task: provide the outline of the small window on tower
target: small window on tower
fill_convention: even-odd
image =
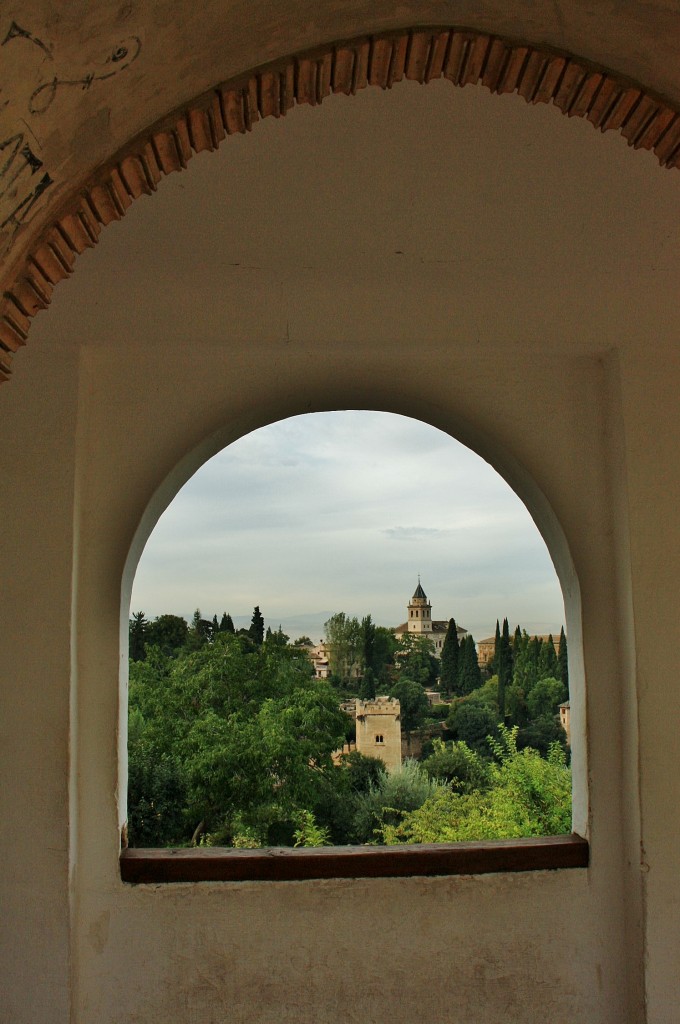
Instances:
[[[383,744],[384,742],[384,738],[383,734],[376,734],[376,736],[375,740],[376,744]]]

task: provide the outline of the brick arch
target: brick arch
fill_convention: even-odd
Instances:
[[[635,83],[573,56],[467,29],[437,27],[412,29],[352,39],[285,58],[222,84],[141,134],[112,160],[99,168],[40,236],[25,259],[15,281],[0,301],[0,382],[10,379],[12,356],[26,342],[32,317],[48,306],[54,287],[72,272],[76,256],[96,244],[103,227],[122,217],[135,199],[154,192],[162,176],[185,168],[194,153],[216,149],[228,135],[250,131],[256,122],[268,116],[280,117],[297,104],[317,105],[332,93],[353,94],[369,85],[388,88],[405,79],[426,83],[443,76],[455,85],[481,84],[494,93],[517,93],[529,103],[552,103],[566,115],[585,117],[597,130],[618,130],[633,148],[653,151],[662,167],[680,168],[680,111]]]

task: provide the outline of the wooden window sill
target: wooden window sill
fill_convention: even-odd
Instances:
[[[587,867],[589,862],[589,843],[577,834],[561,836],[430,845],[410,845],[383,847],[270,848],[250,850],[225,848],[123,849],[120,856],[121,879],[129,883],[166,883],[224,881],[287,881],[312,879],[463,875],[497,872],[514,872]]]

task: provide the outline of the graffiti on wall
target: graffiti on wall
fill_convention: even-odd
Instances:
[[[26,222],[40,198],[55,182],[41,154],[40,120],[63,94],[73,90],[90,90],[93,86],[108,81],[128,68],[138,57],[141,51],[141,40],[136,36],[131,36],[119,42],[103,56],[101,62],[94,62],[84,70],[62,74],[55,57],[53,44],[13,20],[3,37],[0,26],[0,54],[7,46],[17,54],[21,47],[22,67],[32,60],[34,66],[25,97],[12,97],[12,109],[16,111],[9,131],[0,141],[0,230],[5,236],[3,248],[7,251],[17,229]],[[0,117],[8,111],[10,99],[2,79],[2,64],[0,64]]]

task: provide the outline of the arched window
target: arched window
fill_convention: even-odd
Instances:
[[[389,417],[379,413],[348,413],[344,414],[317,414],[313,427],[308,417],[302,417],[279,424],[245,438],[224,452],[224,465],[231,460],[232,472],[236,466],[236,470],[240,475],[238,488],[229,483],[225,494],[232,495],[223,513],[219,518],[220,530],[213,545],[209,541],[211,527],[207,525],[197,529],[195,514],[188,516],[183,512],[176,513],[170,507],[156,531],[160,536],[160,550],[164,551],[162,557],[154,553],[154,540],[150,541],[145,557],[140,567],[137,580],[138,594],[136,591],[133,607],[151,607],[155,614],[149,616],[146,627],[153,658],[159,658],[158,654],[153,654],[153,644],[170,643],[164,631],[170,626],[179,624],[168,620],[175,616],[181,619],[180,606],[169,607],[166,603],[162,608],[158,601],[168,602],[168,595],[180,593],[187,596],[187,588],[192,586],[192,576],[188,569],[187,557],[192,546],[194,538],[199,540],[198,549],[208,553],[208,558],[203,560],[205,567],[202,571],[206,578],[201,580],[201,572],[193,578],[196,598],[190,600],[190,604],[206,607],[205,594],[220,594],[221,603],[212,603],[207,614],[196,611],[191,622],[185,625],[185,634],[177,649],[170,652],[170,657],[178,660],[169,668],[160,668],[166,680],[179,676],[178,692],[186,692],[194,687],[191,674],[194,669],[198,652],[202,649],[206,651],[217,650],[221,643],[232,643],[228,636],[237,637],[239,630],[243,637],[242,644],[262,644],[273,651],[278,643],[283,648],[288,648],[290,639],[295,640],[288,631],[292,629],[286,614],[294,614],[295,608],[289,606],[287,613],[283,605],[273,607],[273,619],[265,631],[266,623],[261,619],[260,606],[267,612],[271,599],[268,594],[254,593],[252,599],[255,609],[251,617],[245,608],[235,607],[233,594],[242,592],[248,577],[249,568],[253,570],[255,578],[262,580],[266,578],[265,570],[257,568],[260,559],[274,579],[274,592],[282,594],[286,591],[285,582],[288,586],[288,597],[298,601],[298,608],[304,594],[308,601],[311,593],[315,594],[314,603],[321,608],[328,605],[327,591],[331,580],[338,580],[341,565],[349,582],[342,583],[345,587],[353,585],[354,573],[361,572],[365,575],[372,568],[376,581],[384,573],[385,561],[406,557],[409,562],[411,557],[407,547],[405,557],[399,546],[399,541],[403,526],[391,527],[384,531],[387,536],[387,548],[375,551],[375,542],[370,542],[370,538],[375,535],[372,527],[359,525],[360,519],[355,511],[352,516],[352,521],[357,522],[358,538],[365,536],[369,543],[367,547],[360,546],[357,552],[353,554],[349,549],[342,550],[341,533],[336,537],[333,533],[332,520],[327,521],[322,541],[325,563],[329,571],[328,576],[319,577],[315,570],[321,557],[314,554],[311,531],[298,511],[294,514],[293,509],[304,508],[311,525],[319,516],[313,509],[311,499],[313,490],[306,495],[300,477],[287,491],[281,484],[298,461],[304,467],[310,460],[310,456],[306,449],[311,440],[323,434],[328,424],[342,420],[343,416],[350,419],[352,426],[345,431],[351,438],[363,433],[368,438],[384,433],[384,423],[388,420],[396,422],[396,434],[405,429],[412,430],[417,434],[421,432],[428,433],[432,430],[425,425],[398,417]],[[149,725],[145,718],[147,705],[143,687],[148,684],[150,676],[148,668],[141,672],[133,665],[130,690],[131,698],[130,730],[131,742],[131,756],[130,773],[131,785],[130,800],[130,839],[137,844],[140,839],[140,815],[139,808],[160,805],[162,797],[142,791],[146,783],[139,765],[149,763],[149,756],[139,758],[135,744],[143,744],[138,748],[142,751],[145,740],[144,730]],[[418,563],[421,567],[426,562],[432,575],[432,584],[427,587],[432,601],[436,592],[436,581],[438,572],[441,586],[446,586],[445,580],[455,579],[460,588],[461,572],[455,561],[462,546],[458,543],[453,545],[450,550],[446,547],[446,534],[442,533],[433,547],[429,558],[424,557],[427,551],[426,540],[419,542]],[[443,620],[439,622],[440,628],[445,628],[448,619],[452,617],[450,612],[455,611],[457,623],[464,622],[468,629],[472,628],[478,635],[488,633],[492,618],[505,614],[514,622],[518,619],[518,624],[525,626],[524,636],[528,636],[527,627],[530,631],[535,632],[533,620],[526,620],[519,611],[513,614],[512,606],[487,611],[483,625],[471,619],[471,612],[466,610],[466,603],[473,602],[470,607],[474,607],[474,598],[475,584],[471,577],[469,584],[469,593],[467,597],[457,596],[458,605],[455,609],[447,608]],[[456,516],[455,493],[459,488],[459,479],[453,488],[447,490],[446,481],[441,478],[436,481],[435,491],[440,494],[440,500],[438,505],[433,492],[423,504],[441,525],[435,528],[428,526],[424,527],[423,538],[429,538],[430,532],[437,529],[441,531],[446,522],[455,523]],[[347,652],[340,654],[341,647],[339,638],[333,639],[327,634],[328,647],[331,659],[330,673],[336,677],[344,672],[346,676],[341,684],[346,688],[350,688],[350,692],[359,693],[359,682],[363,674],[361,664],[355,661],[356,655],[349,656]],[[215,819],[207,825],[200,817],[200,800],[197,804],[193,796],[195,810],[183,808],[181,816],[186,823],[192,813],[197,824],[193,835],[199,834],[196,830],[210,831],[211,837],[216,835],[229,843],[239,840],[240,833],[234,833],[233,812],[227,812],[233,817],[223,817],[219,820]],[[205,501],[209,491],[199,478],[206,473],[208,480],[212,479],[214,487],[220,476],[226,476],[223,468],[217,469],[220,464],[220,459],[216,459],[206,467],[202,474],[198,474],[186,490],[189,495],[189,504],[196,512]],[[542,541],[532,525],[534,550],[542,553],[537,556],[552,577],[552,585],[557,603],[554,607],[556,617],[553,632],[557,635],[562,616],[560,591]],[[260,490],[253,505],[239,513],[233,497],[236,493],[244,494],[247,489],[244,467],[248,466],[252,472],[257,465],[257,459],[253,457],[255,451],[259,451],[261,463],[255,475],[255,491]],[[371,487],[374,488],[369,504],[375,513],[375,494],[383,494],[385,499],[385,509],[390,508],[392,516],[397,507],[395,494],[390,494],[389,475],[381,480],[376,478],[372,459],[370,470]],[[499,561],[498,557],[493,557],[494,543],[497,543],[490,534],[486,526],[480,531],[479,540],[480,550],[484,551],[487,562],[493,566],[493,572],[497,576]],[[179,590],[173,588],[172,579],[167,575],[169,567],[168,553],[173,546],[180,555],[185,569],[179,576]],[[508,692],[508,702],[504,718],[511,725],[516,717],[526,715],[528,711],[523,711],[515,704],[509,704],[512,688],[512,680],[509,676],[506,685]],[[318,763],[319,757],[329,757],[332,749],[328,745],[323,753],[318,753],[311,747],[302,757],[301,765],[303,772],[309,764]],[[402,489],[401,481],[409,473],[404,469],[397,473],[394,460],[389,458],[386,453],[382,453],[377,461],[381,465],[390,467],[390,473],[395,473],[394,480],[399,482],[399,488]],[[526,602],[531,591],[531,587],[529,583],[518,578],[514,586],[514,601]],[[497,478],[501,489],[507,494],[510,505],[530,523],[526,511],[518,500],[501,480]],[[557,702],[556,706],[563,701],[567,693],[566,689],[560,689],[555,680],[554,693],[551,689],[543,699],[546,709],[551,700]],[[389,593],[388,597],[394,610],[393,621],[398,618],[398,610],[406,585],[407,574],[405,562],[404,585],[398,593]],[[207,748],[200,751],[200,756],[205,764],[212,764],[211,775],[219,779],[219,765],[211,758],[223,755],[211,754]],[[208,737],[200,721],[196,721],[196,729],[189,738],[187,747],[195,756],[197,736]],[[331,460],[327,469],[327,481],[339,481],[342,489],[343,472]],[[152,762],[159,763],[169,763],[172,751],[158,748],[153,751]],[[229,789],[228,778],[226,775],[218,787],[222,793],[231,792],[231,806],[235,806],[234,801],[238,802],[239,793]],[[286,538],[277,526],[278,522],[295,524],[295,529],[299,531],[299,540],[295,540],[295,533],[290,533]],[[259,509],[267,507],[266,528],[259,528],[254,534],[253,522],[257,520]],[[465,548],[466,558],[477,543],[471,526],[468,524]],[[460,451],[463,462],[467,460],[476,461],[476,456],[449,439],[446,443]],[[402,664],[406,665],[409,655],[406,651],[404,656],[395,658],[393,676],[397,681]],[[539,591],[537,607],[543,616],[548,606],[546,599],[547,591]],[[296,554],[300,546],[304,547],[311,572],[307,573],[307,566],[302,566]],[[376,616],[376,622],[385,613],[372,606],[362,608],[362,613]],[[251,734],[248,744],[251,760],[258,744],[253,739],[260,725],[255,723],[256,732]],[[355,481],[361,476],[361,458],[357,469],[356,457],[349,474]],[[200,688],[191,700],[191,708],[200,707],[205,697],[201,695]],[[274,437],[278,431],[282,439],[275,443],[260,441],[268,431]],[[342,513],[338,518],[338,526],[346,532],[347,511],[342,508]],[[265,481],[267,488],[271,488],[271,494],[263,506],[261,489]],[[434,644],[429,640],[431,651],[441,653],[443,641],[439,640]],[[443,590],[435,603],[451,602],[453,597],[450,591],[448,599]],[[375,746],[384,745],[384,733],[375,733]],[[169,780],[169,785],[183,786],[181,769],[178,778]],[[281,775],[272,791],[272,799],[276,794],[277,788],[282,782],[286,787],[288,783]],[[252,836],[253,841],[257,838],[257,844],[272,842],[265,836]],[[143,633],[144,624],[139,620],[132,620],[133,637],[135,628],[140,627]],[[182,651],[187,648],[193,652],[191,658],[184,661]],[[191,779],[196,779],[196,766],[187,769]],[[238,764],[238,744],[241,740],[235,739],[234,756]],[[317,485],[321,469],[317,460],[317,472],[313,483]],[[329,488],[325,485],[323,492],[324,500],[328,502]],[[321,622],[315,622],[312,631],[321,632]],[[447,692],[449,697],[456,692],[455,687],[462,684],[454,681],[452,691]],[[269,702],[267,714],[271,717],[275,705]],[[253,826],[246,824],[245,836],[252,838],[249,831]],[[169,691],[168,706],[172,707],[173,702],[172,691]],[[183,838],[179,835],[170,837],[174,844]],[[207,801],[214,811],[216,799],[212,798]],[[165,822],[169,824],[172,820],[171,815],[166,811]],[[464,684],[468,686],[482,685],[483,680],[480,673],[478,684]],[[247,788],[243,789],[244,799],[250,801]],[[285,464],[281,460],[281,454],[284,450],[287,454]],[[191,534],[185,533],[187,523],[191,523]],[[337,568],[333,566],[332,557],[339,559]],[[298,667],[301,663],[299,649],[296,653]],[[277,556],[276,552],[280,553],[281,564],[277,566]],[[199,778],[199,793],[205,788]],[[135,860],[136,854],[127,854],[128,859]],[[243,818],[238,816],[239,827],[243,826]],[[210,500],[214,506],[216,494],[212,494]],[[238,538],[252,538],[245,544]],[[324,694],[330,694],[330,688],[325,685]],[[256,445],[252,452],[248,452],[249,445]],[[422,484],[419,491],[419,498],[423,497]],[[192,837],[187,835],[183,837],[185,843]],[[277,465],[291,467],[277,470]],[[489,497],[487,492],[484,501],[488,505]],[[461,691],[464,704],[466,690]],[[243,778],[239,784],[242,788],[246,782]],[[527,547],[524,560],[529,560]],[[404,678],[408,678],[408,671],[404,669]],[[349,594],[345,588],[344,593],[349,601]],[[353,573],[350,569],[354,563],[356,567]],[[225,738],[220,741],[224,750]],[[325,625],[327,631],[329,627],[330,619]],[[342,744],[338,738],[338,751]],[[376,424],[380,424],[381,430],[376,429]],[[330,555],[340,547],[336,555]],[[479,572],[484,573],[486,569],[480,568]],[[214,716],[214,712],[209,707],[210,714]],[[464,734],[459,732],[459,738],[463,738]],[[468,490],[467,495],[468,504],[470,499]],[[239,589],[233,589],[236,582]],[[161,596],[153,597],[154,592]],[[342,612],[344,622],[347,618]],[[481,590],[486,590],[486,586],[482,586]],[[462,720],[459,729],[463,729]],[[159,730],[154,726],[155,734]],[[195,788],[195,781],[190,784]],[[185,602],[189,597],[183,596]],[[438,521],[436,516],[443,517]],[[328,703],[328,711],[332,710]],[[242,554],[246,553],[245,561]],[[181,501],[176,504],[181,507]],[[220,564],[225,567],[220,570]],[[222,634],[227,634],[222,640]],[[352,596],[356,591],[351,591]],[[359,624],[358,617],[355,621]],[[517,607],[523,607],[521,603]],[[324,700],[328,701],[327,695]]]

